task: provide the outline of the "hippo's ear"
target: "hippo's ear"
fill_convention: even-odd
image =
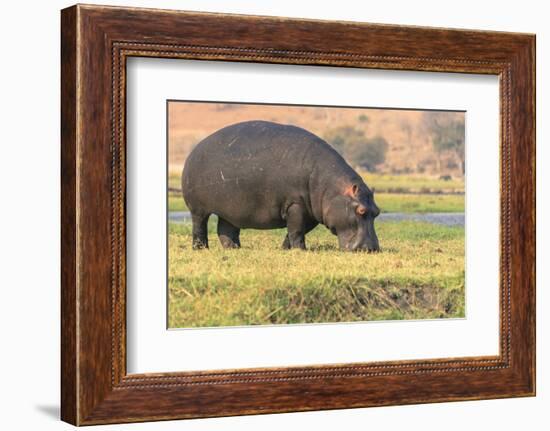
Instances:
[[[344,191],[344,195],[348,196],[352,198],[356,198],[358,195],[359,190],[359,186],[356,184],[354,184],[350,186]]]

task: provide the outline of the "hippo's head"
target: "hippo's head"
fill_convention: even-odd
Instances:
[[[324,209],[324,221],[326,225],[332,233],[338,236],[339,246],[341,250],[355,251],[365,251],[374,252],[379,251],[379,244],[374,225],[374,219],[379,215],[380,211],[374,200],[374,193],[368,188],[364,182],[360,181],[349,186],[341,193],[331,198]]]

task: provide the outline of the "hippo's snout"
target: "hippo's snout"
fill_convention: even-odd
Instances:
[[[361,220],[355,234],[351,237],[346,238],[342,235],[340,243],[340,248],[347,251],[366,252],[379,252],[380,248],[378,238],[374,226],[374,218],[372,216]]]
[[[356,246],[354,245],[348,249],[351,251],[364,252],[379,252],[380,250],[379,243],[378,239],[375,233],[374,238],[366,238],[364,242]]]
[[[366,246],[363,250],[365,250],[369,252],[379,252],[380,250],[378,239],[376,236],[373,241],[367,241],[367,245]]]

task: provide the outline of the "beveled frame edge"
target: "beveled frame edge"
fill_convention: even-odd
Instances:
[[[89,424],[338,408],[533,395],[535,378],[534,274],[535,208],[534,171],[534,77],[535,37],[530,35],[315,21],[77,5],[62,12],[62,398],[61,419],[77,425]],[[378,68],[500,74],[502,110],[501,115],[502,184],[501,221],[501,354],[497,357],[430,360],[244,370],[126,375],[125,360],[125,66],[127,56],[141,56]],[[251,30],[266,27],[277,31],[284,27],[287,39]],[[200,29],[206,20],[220,29],[206,34]],[[337,42],[326,38],[336,29],[343,34]],[[445,56],[429,55],[441,49],[446,45]],[[517,207],[531,216],[520,220]],[[307,36],[313,32],[321,37],[307,41]],[[406,44],[413,55],[401,55]],[[376,37],[376,46],[367,42]],[[246,396],[255,391],[255,399]]]

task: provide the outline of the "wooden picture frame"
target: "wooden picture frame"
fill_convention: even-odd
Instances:
[[[527,396],[535,395],[535,35],[415,27],[111,7],[78,5],[62,10],[61,177],[62,233],[61,420],[80,425],[390,405]],[[491,74],[500,76],[501,162],[500,355],[492,357],[469,357],[338,365],[128,375],[126,371],[125,272],[125,64],[130,56],[334,66],[361,68]]]

